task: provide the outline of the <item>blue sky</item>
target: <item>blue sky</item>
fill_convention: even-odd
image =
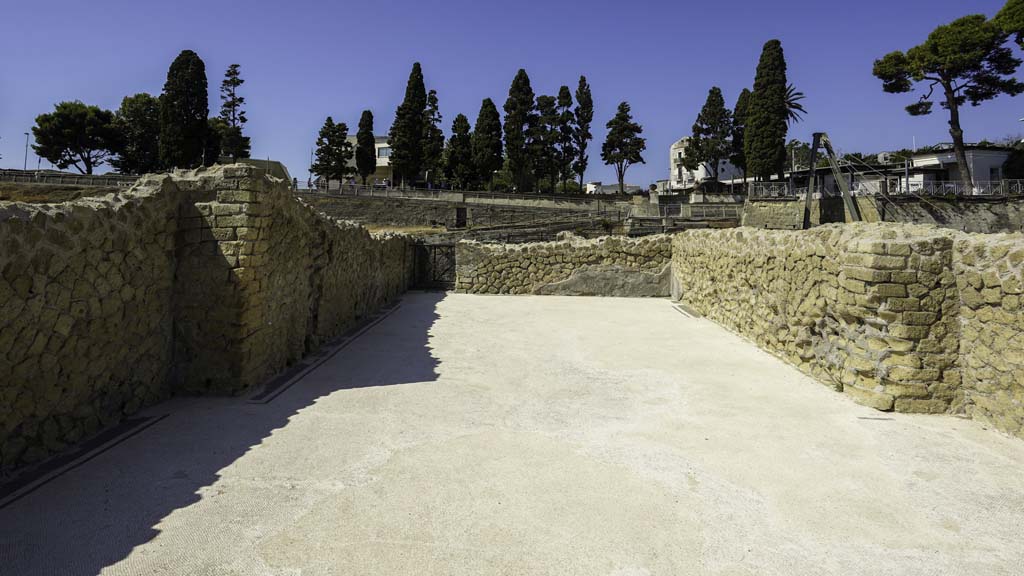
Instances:
[[[621,100],[630,102],[648,140],[647,163],[631,169],[626,180],[643,185],[668,176],[670,143],[688,132],[712,84],[721,87],[730,106],[741,89],[752,84],[759,53],[766,39],[781,38],[788,59],[790,80],[807,95],[805,120],[790,131],[792,137],[807,139],[812,131],[828,131],[841,151],[878,151],[949,140],[945,120],[939,112],[924,118],[910,118],[902,109],[913,97],[885,94],[871,72],[872,60],[896,49],[904,50],[922,41],[933,28],[968,13],[995,14],[1004,0],[860,0],[856,2],[721,0],[703,3],[684,0],[482,2],[478,0],[416,0],[251,2],[106,0],[9,3],[5,6],[0,46],[0,167],[22,167],[25,137],[35,118],[61,100],[76,99],[115,110],[123,96],[139,92],[159,93],[169,64],[181,49],[194,49],[205,61],[210,81],[212,113],[219,105],[217,86],[230,63],[241,63],[254,156],[283,160],[294,175],[304,179],[315,134],[328,114],[354,128],[363,109],[374,110],[378,133],[387,133],[413,61],[422,62],[428,87],[438,90],[446,133],[458,112],[474,121],[482,99],[489,96],[501,107],[517,68],[527,68],[536,93],[555,94],[562,83],[574,87],[580,74],[589,77],[597,107],[588,180],[614,181],[614,171],[599,162],[605,124]],[[1024,132],[1024,97],[1002,98],[963,112],[967,140],[993,139]]]

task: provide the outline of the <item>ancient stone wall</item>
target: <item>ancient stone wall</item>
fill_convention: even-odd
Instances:
[[[960,297],[960,361],[967,408],[972,417],[989,422],[1000,429],[1024,437],[1024,307],[1024,235],[959,235],[955,244],[953,264]]]
[[[175,188],[169,181],[151,179],[132,194],[84,199],[59,205],[0,204],[0,442],[0,470],[21,462],[31,462],[119,420],[123,415],[165,397],[172,354],[172,304],[176,211]]]
[[[147,178],[123,194],[56,205],[0,204],[0,471],[36,460],[173,393],[234,393],[263,381],[404,291],[413,277],[408,241],[402,236],[373,237],[361,227],[324,216],[294,198],[284,182],[268,177],[258,168],[237,165]]]
[[[1018,198],[989,199],[983,198],[967,198],[956,200],[910,197],[892,198],[863,196],[854,198],[863,222],[895,222],[911,224],[930,224],[948,229],[976,233],[1000,233],[1024,231],[1024,199]],[[803,229],[804,200],[792,198],[750,200],[743,205],[742,226],[784,230]],[[812,226],[850,221],[841,197],[829,197],[811,200],[810,219]]]
[[[669,236],[660,235],[634,239],[612,236],[589,240],[571,237],[556,241],[522,244],[492,244],[464,241],[457,244],[456,287],[459,292],[490,294],[550,294],[596,296],[630,296],[641,297],[669,295],[671,245]]]
[[[673,269],[682,303],[733,330],[863,403],[880,409],[907,412],[965,412],[990,421],[1003,430],[1020,435],[1024,414],[1024,322],[1019,311],[1024,241],[1020,235],[968,235],[932,226],[884,224],[827,225],[807,231],[772,231],[753,229],[690,231],[673,237]]]
[[[339,196],[307,195],[302,198],[318,210],[335,217],[367,224],[394,226],[441,226],[451,229],[520,225],[561,219],[582,213],[578,204],[567,203],[561,206],[554,202],[522,201],[520,206],[496,203],[443,201],[423,199]],[[609,219],[614,220],[617,215],[617,209],[609,208],[607,203],[601,207],[609,211]],[[620,212],[625,215],[626,209],[622,208]]]

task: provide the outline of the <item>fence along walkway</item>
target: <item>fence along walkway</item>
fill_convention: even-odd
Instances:
[[[854,182],[850,189],[853,194],[859,196],[870,196],[879,195],[893,197],[912,197],[919,196],[942,197],[983,198],[1003,198],[1024,196],[1024,180],[978,181],[967,187],[960,181],[931,181],[906,183],[901,181],[892,180],[887,183],[882,181]],[[801,198],[809,191],[807,186],[795,187],[783,182],[758,182],[750,184],[750,199]],[[818,186],[815,190],[824,196],[836,196],[840,193],[831,186]]]
[[[93,175],[80,175],[40,170],[38,171],[0,169],[0,181],[35,184],[67,185],[129,188],[140,178],[135,176],[115,174]]]

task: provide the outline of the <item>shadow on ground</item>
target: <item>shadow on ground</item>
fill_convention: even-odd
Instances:
[[[437,380],[437,360],[430,351],[430,330],[439,316],[435,310],[444,293],[409,293],[396,310],[333,354],[330,349],[319,353],[324,361],[316,378],[305,377],[288,385],[264,404],[247,398],[179,398],[146,410],[146,415],[168,415],[156,424],[0,510],[0,573],[15,575],[92,575],[127,558],[134,548],[153,540],[160,532],[159,523],[176,510],[185,508],[206,497],[201,493],[220,479],[220,472],[269,437],[274,430],[287,426],[292,416],[326,396],[352,389],[407,384],[428,384]]]

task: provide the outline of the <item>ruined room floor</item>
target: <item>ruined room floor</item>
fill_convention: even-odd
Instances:
[[[860,406],[707,320],[686,317],[665,300],[479,296],[411,292],[398,308],[304,375],[282,383],[273,393],[226,399],[180,399],[149,409],[145,415],[164,418],[0,508],[0,573],[13,575],[110,574],[269,575],[613,575],[1022,574],[1024,564],[1024,441],[1005,437],[974,422],[946,416],[885,414]]]

